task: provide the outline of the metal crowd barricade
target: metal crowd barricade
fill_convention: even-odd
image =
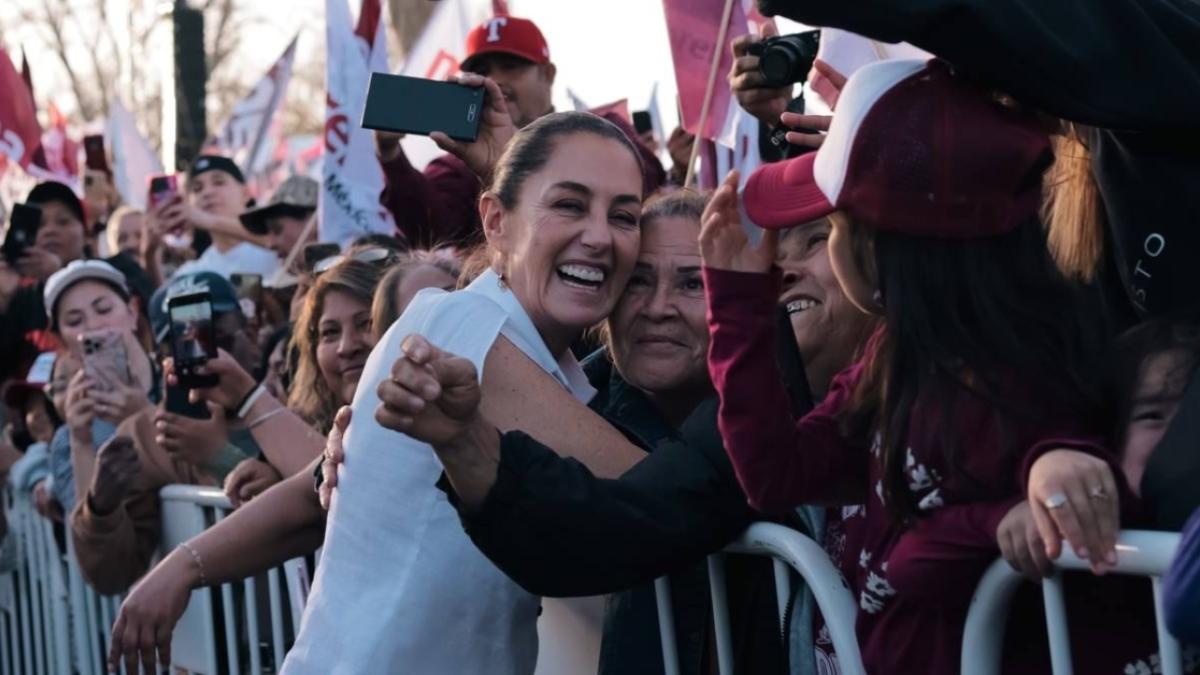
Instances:
[[[840,573],[815,541],[795,530],[774,523],[754,523],[721,553],[709,556],[708,563],[719,671],[721,675],[730,675],[734,672],[732,642],[725,581],[724,555],[730,553],[766,556],[773,557],[777,600],[782,631],[791,592],[789,567],[801,577],[811,590],[823,616],[836,652],[841,673],[845,675],[865,675],[855,633],[856,604]],[[670,599],[669,580],[663,577],[655,581],[655,586],[666,675],[678,675],[680,671]]]
[[[198,675],[276,672],[281,667],[287,650],[292,644],[307,595],[309,572],[305,561],[297,559],[271,570],[261,577],[194,591],[185,612],[175,629],[172,645],[172,665]],[[223,519],[232,509],[222,490],[188,485],[168,485],[160,493],[162,502],[163,550],[168,551]],[[264,617],[269,625],[262,625]]]
[[[1011,597],[1024,578],[1000,559],[990,567],[977,587],[965,625],[962,658],[962,673],[970,675],[998,675],[1001,671],[1005,625]],[[1167,572],[1180,538],[1178,533],[1127,530],[1121,532],[1118,541],[1119,564],[1112,573],[1150,577],[1155,609],[1161,670],[1162,675],[1182,675],[1182,652],[1178,641],[1167,632],[1163,613],[1161,576]],[[1068,675],[1073,672],[1061,573],[1042,581],[1051,656],[1052,672],[1056,675]],[[1088,563],[1076,556],[1065,546],[1064,553],[1056,563],[1058,570],[1089,570]]]
[[[11,554],[11,570],[0,569],[0,675],[101,675],[107,672],[106,658],[111,644],[111,629],[120,607],[121,597],[99,595],[84,580],[77,564],[69,531],[55,532],[55,524],[36,513],[28,495],[13,496],[6,489],[4,502],[9,530],[5,542]],[[278,669],[298,627],[308,588],[308,568],[303,560],[294,560],[265,574],[261,583],[253,579],[194,592],[188,609],[174,634],[172,665],[198,675],[270,673]],[[231,507],[219,489],[174,485],[163,489],[163,550],[168,550],[225,517]]]

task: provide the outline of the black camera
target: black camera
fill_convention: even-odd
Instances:
[[[750,46],[749,54],[760,57],[759,69],[764,78],[766,86],[772,88],[780,88],[804,81],[816,58],[819,45],[819,31],[815,30],[800,33],[771,37]]]

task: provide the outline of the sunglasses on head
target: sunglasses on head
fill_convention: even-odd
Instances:
[[[392,250],[380,247],[365,248],[348,255],[340,254],[325,258],[317,262],[313,267],[313,274],[318,275],[322,274],[346,259],[353,259],[360,262],[371,264],[390,264],[398,258],[398,254]]]

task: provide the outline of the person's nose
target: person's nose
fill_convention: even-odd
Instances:
[[[607,215],[603,213],[596,214],[592,213],[586,220],[583,231],[580,236],[580,243],[589,250],[597,254],[605,254],[612,248],[613,240],[611,226],[608,222]]]
[[[354,356],[363,349],[365,345],[362,332],[356,327],[350,327],[343,331],[343,332],[338,344],[338,356],[342,358],[349,358]]]
[[[679,314],[672,287],[668,280],[660,280],[656,284],[652,294],[643,307],[642,314],[647,318],[653,321],[663,321],[678,316]]]

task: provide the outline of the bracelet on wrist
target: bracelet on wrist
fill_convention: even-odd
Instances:
[[[192,558],[196,566],[198,573],[200,586],[204,587],[208,586],[208,582],[202,558],[196,550],[187,542],[181,542],[178,547],[185,550]]]
[[[266,389],[260,384],[256,384],[246,396],[242,400],[236,408],[236,419],[245,419],[246,415],[261,396],[266,393]]]

